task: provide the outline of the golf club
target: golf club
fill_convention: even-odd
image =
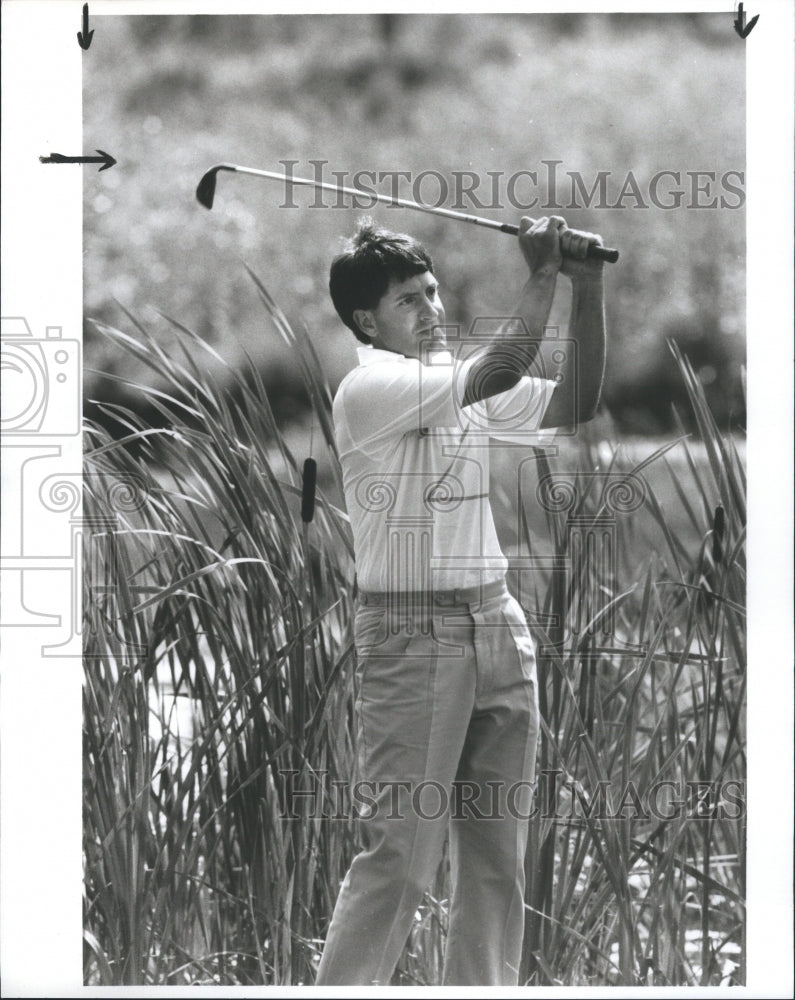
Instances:
[[[246,167],[228,163],[224,163],[212,167],[203,175],[196,189],[197,200],[208,209],[212,208],[215,194],[218,172],[223,170],[251,175],[299,186],[305,186],[362,197],[366,197],[382,203],[423,212],[472,224],[499,231],[511,235],[518,235],[519,229],[516,225],[496,221],[443,208],[430,206],[410,200],[397,198],[369,191],[365,192],[354,188],[286,175],[281,173]],[[588,247],[587,256],[611,263],[617,262],[619,255],[618,250],[593,244]]]

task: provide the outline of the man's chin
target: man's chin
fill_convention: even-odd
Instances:
[[[447,342],[446,333],[441,330],[427,333],[421,337],[420,341],[422,348],[434,350],[447,347]]]

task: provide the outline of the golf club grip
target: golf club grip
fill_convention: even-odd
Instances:
[[[594,258],[609,263],[614,263],[618,261],[620,252],[616,249],[604,247],[593,243],[589,245],[587,252],[587,257]],[[519,235],[519,227],[512,224],[505,223],[500,226],[500,230],[511,235]]]

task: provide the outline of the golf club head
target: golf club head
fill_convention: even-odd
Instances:
[[[217,172],[222,167],[213,167],[204,174],[199,183],[196,190],[196,195],[197,199],[201,205],[208,209],[212,209],[216,187]]]

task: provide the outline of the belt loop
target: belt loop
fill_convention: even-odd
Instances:
[[[367,605],[368,601],[367,594],[364,592],[360,591],[358,595],[358,599],[362,605]]]

